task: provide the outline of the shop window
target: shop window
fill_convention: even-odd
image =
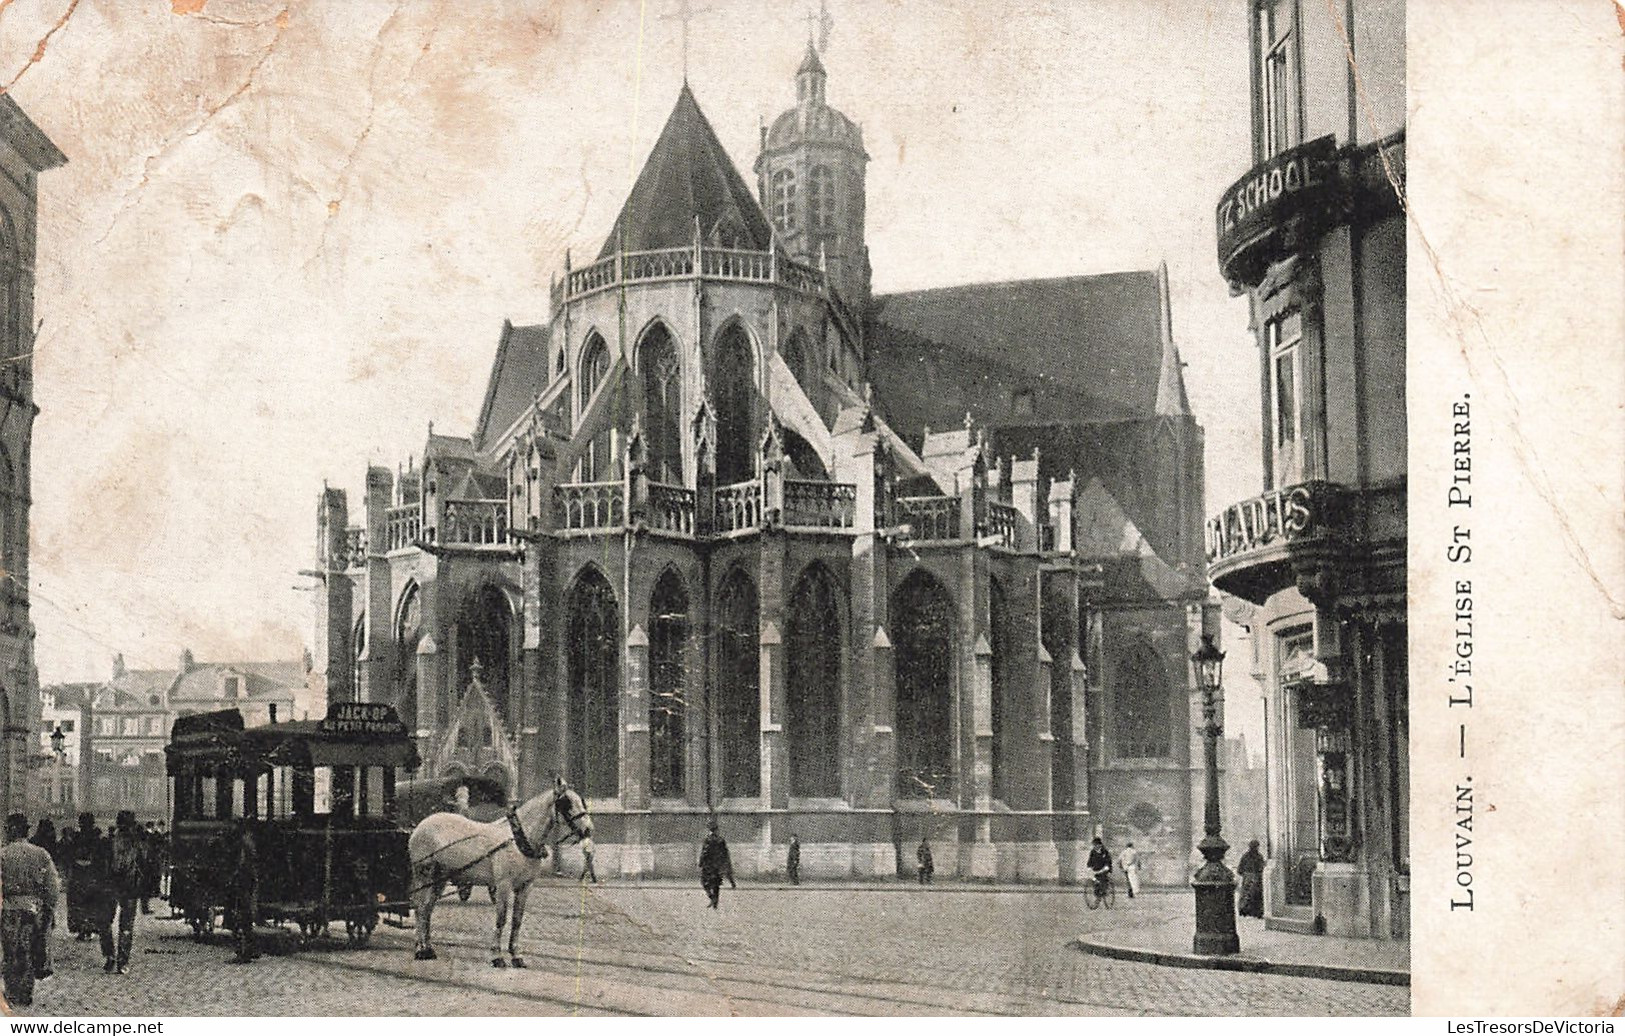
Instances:
[[[1258,88],[1260,103],[1262,157],[1267,158],[1302,143],[1302,79],[1299,65],[1296,26],[1297,0],[1262,0],[1258,11],[1260,81]]]

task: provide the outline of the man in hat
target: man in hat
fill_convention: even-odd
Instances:
[[[801,851],[801,845],[796,834],[792,832],[787,853],[787,876],[791,885],[799,885],[799,874]]]
[[[135,915],[143,884],[145,849],[133,811],[123,810],[117,814],[108,849],[108,876],[105,896],[100,905],[98,924],[104,961],[104,971],[123,975],[128,973],[133,945]],[[113,930],[115,915],[117,920],[117,939],[115,944]]]
[[[1086,865],[1092,882],[1100,893],[1104,894],[1109,883],[1113,863],[1110,853],[1106,848],[1101,837],[1095,836],[1092,841]]]
[[[726,842],[720,835],[717,821],[713,818],[708,825],[708,834],[702,846],[699,862],[702,885],[708,896],[710,908],[718,908],[722,881],[725,876],[731,887],[736,889],[729,851]]]
[[[927,840],[923,838],[916,852],[917,864],[917,875],[920,885],[932,884],[934,875],[934,860],[931,848]]]
[[[59,888],[58,875],[49,853],[28,841],[29,829],[27,818],[22,814],[12,814],[7,819],[5,829],[6,846],[0,852],[0,948],[4,954],[3,980],[6,998],[11,1004],[31,1005],[35,980],[51,976],[47,954],[46,934],[52,925]]]
[[[67,860],[67,899],[68,927],[78,941],[88,941],[96,937],[99,928],[97,920],[106,891],[107,873],[107,844],[96,825],[93,813],[85,812],[78,817],[78,829],[69,835],[65,856]]]

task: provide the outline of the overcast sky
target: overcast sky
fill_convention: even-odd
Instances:
[[[394,465],[421,451],[426,425],[464,435],[476,418],[502,322],[546,319],[548,280],[568,248],[595,254],[683,81],[678,0],[619,3],[291,3],[83,0],[27,64],[72,0],[25,0],[0,8],[0,78],[71,163],[41,177],[32,576],[41,680],[104,679],[115,651],[136,667],[170,666],[184,647],[203,659],[296,658],[313,622],[298,570],[314,564],[316,498],[324,479],[358,492],[367,462]],[[1229,298],[1214,263],[1212,204],[1248,164],[1245,0],[1071,0],[1049,3],[830,0],[829,101],[863,125],[868,151],[868,235],[877,291],[1170,265],[1174,322],[1193,408],[1207,430],[1207,514],[1258,490],[1257,385],[1244,302]],[[808,3],[695,0],[688,75],[699,102],[750,183],[759,121],[791,105]]]

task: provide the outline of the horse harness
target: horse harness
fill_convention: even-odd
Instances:
[[[510,808],[506,816],[512,835],[514,845],[525,858],[535,860],[546,858],[547,853],[545,845],[539,845],[532,843],[524,831],[515,808]]]

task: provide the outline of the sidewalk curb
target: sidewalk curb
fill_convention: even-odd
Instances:
[[[1273,962],[1263,958],[1244,956],[1210,956],[1146,950],[1078,939],[1068,944],[1069,948],[1100,957],[1172,967],[1266,974],[1391,986],[1409,987],[1411,982],[1409,972],[1387,969],[1305,963]]]

